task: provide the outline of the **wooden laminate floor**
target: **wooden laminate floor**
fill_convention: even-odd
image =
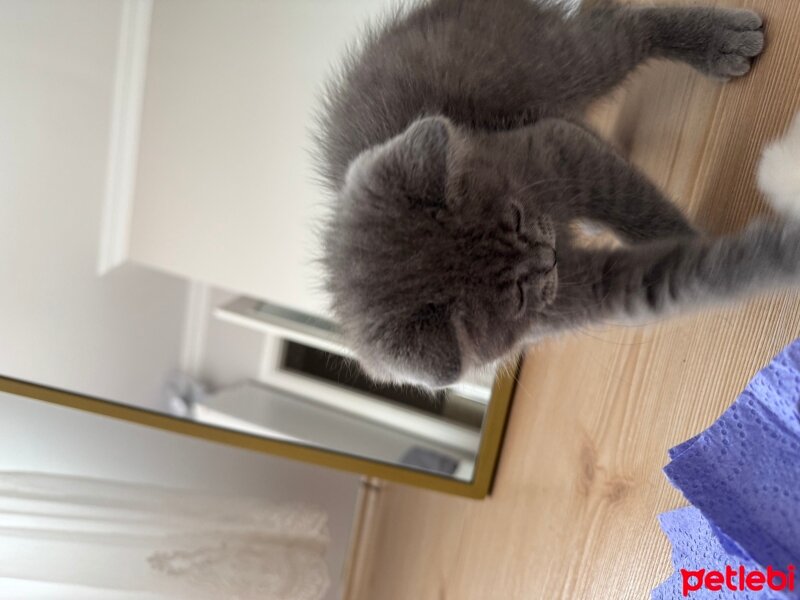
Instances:
[[[588,330],[532,348],[524,362],[493,495],[481,502],[390,484],[373,491],[375,507],[364,543],[365,560],[346,595],[348,600],[642,599],[671,572],[669,544],[658,527],[657,514],[686,504],[681,495],[669,486],[661,471],[669,448],[711,425],[759,368],[800,333],[800,294],[785,292],[733,307],[635,327],[611,326]],[[594,114],[594,123],[678,202],[699,225],[715,233],[733,231],[766,209],[754,186],[754,170],[762,144],[783,132],[800,105],[800,3],[795,0],[730,0],[719,5],[754,7],[766,16],[768,48],[748,77],[726,85],[705,80],[684,66],[663,63],[648,65]]]

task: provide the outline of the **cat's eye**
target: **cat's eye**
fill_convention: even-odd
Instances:
[[[520,233],[522,229],[523,218],[521,209],[516,203],[512,203],[512,210],[514,227],[514,231]]]
[[[517,316],[520,316],[525,311],[526,305],[526,293],[524,287],[522,283],[518,281],[515,285],[515,294],[516,308]]]

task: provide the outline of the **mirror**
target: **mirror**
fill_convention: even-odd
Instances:
[[[0,253],[5,292],[0,302],[0,389],[165,429],[464,495],[483,496],[490,490],[515,374],[474,376],[438,393],[372,383],[352,360],[327,312],[316,263],[319,251],[315,225],[327,210],[327,198],[316,182],[311,158],[313,119],[322,83],[366,20],[382,11],[391,2],[298,0],[269,2],[173,0],[157,3],[142,1],[100,4],[96,10],[76,10],[57,4],[16,6],[0,26],[7,86],[0,100],[2,187]]]

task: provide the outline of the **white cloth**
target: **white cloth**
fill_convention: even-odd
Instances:
[[[308,507],[272,505],[250,499],[205,496],[185,491],[124,483],[54,475],[0,472],[0,578],[8,591],[32,581],[44,590],[37,598],[63,597],[46,592],[53,584],[85,590],[84,597],[103,597],[197,600],[320,600],[330,584],[324,555],[329,541],[326,513]],[[0,579],[0,598],[20,598],[6,594]]]

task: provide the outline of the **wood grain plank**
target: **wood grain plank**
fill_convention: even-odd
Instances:
[[[370,562],[355,600],[622,599],[642,599],[671,572],[669,546],[655,519],[659,513],[686,504],[661,474],[668,448],[706,428],[726,408],[756,371],[800,332],[800,294],[773,294],[740,305],[652,323],[644,327],[605,326],[549,341],[529,350],[522,372],[493,496],[482,503],[388,484],[378,492]],[[754,186],[754,170],[762,145],[783,131],[800,104],[800,4],[789,0],[741,0],[717,4],[753,7],[766,16],[769,47],[749,77],[726,85],[705,80],[681,65],[653,64],[636,75],[622,92],[593,111],[593,123],[679,203],[698,224],[715,233],[736,230],[753,217],[768,212]]]

